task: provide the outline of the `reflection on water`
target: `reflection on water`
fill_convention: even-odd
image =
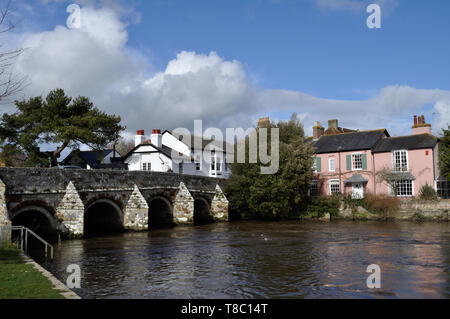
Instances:
[[[55,261],[43,265],[64,282],[67,278],[66,267],[71,264],[79,264],[82,271],[82,288],[75,291],[85,298],[450,298],[450,225],[433,223],[417,224],[413,223],[343,222],[324,223],[306,222],[281,222],[275,223],[237,222],[191,227],[178,227],[146,233],[129,233],[115,236],[63,242],[63,247],[55,250]],[[371,264],[378,264],[381,268],[381,289],[369,290],[366,286],[366,267]]]

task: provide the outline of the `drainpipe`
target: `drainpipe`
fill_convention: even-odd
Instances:
[[[338,150],[339,164],[339,177],[340,189],[342,186],[342,192],[340,193],[344,194],[345,192],[345,186],[343,187],[341,179],[341,153],[342,147],[340,146],[336,149]]]
[[[372,154],[372,158],[373,172],[373,176],[374,182],[373,180],[374,192],[375,197],[376,195],[376,183],[375,168],[375,158],[373,153],[370,154]]]

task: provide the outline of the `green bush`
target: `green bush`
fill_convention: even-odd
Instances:
[[[424,200],[435,200],[437,199],[437,195],[436,192],[430,185],[426,184],[421,188],[419,195],[419,199]]]
[[[311,199],[306,209],[305,215],[308,216],[321,218],[326,214],[329,213],[331,217],[337,216],[339,212],[340,198],[339,196],[333,195],[334,196],[320,197],[315,197]]]

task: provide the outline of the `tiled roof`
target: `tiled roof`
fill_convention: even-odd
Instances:
[[[336,135],[322,136],[316,141],[313,144],[317,154],[349,151],[364,150],[371,149],[384,137],[389,135],[386,130],[375,130],[373,131],[366,131],[350,133],[345,133]]]
[[[199,136],[191,136],[191,144],[190,146],[192,150],[196,149],[197,145],[201,145],[203,151],[204,150],[212,150],[212,146],[214,146],[219,150],[226,151],[234,148],[233,144],[229,144],[224,141],[213,140],[209,139],[205,139]],[[164,131],[173,135],[174,137],[179,138],[179,135],[175,133],[168,131]],[[227,148],[228,145],[228,150]]]
[[[392,137],[381,140],[376,146],[373,151],[374,153],[385,152],[390,152],[394,150],[401,150],[403,149],[408,150],[428,148],[432,148],[438,143],[438,138],[428,134],[421,134],[419,135],[414,135],[399,137]]]
[[[114,151],[110,149],[106,149],[108,150],[92,151],[83,151],[75,150],[70,153],[63,162],[63,163],[67,163],[72,157],[77,155],[80,159],[81,159],[87,164],[91,166],[93,166],[97,164],[104,158]]]

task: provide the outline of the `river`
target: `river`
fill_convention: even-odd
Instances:
[[[56,248],[54,262],[41,262],[49,270],[65,283],[68,274],[65,269],[71,264],[79,265],[82,273],[81,288],[73,290],[84,298],[450,298],[450,224],[401,222],[393,223],[369,222],[249,222],[241,221],[192,227],[183,227],[140,233],[132,233],[63,242],[62,248]],[[366,280],[369,275],[365,270],[369,264],[378,264],[381,269],[381,289],[367,289]]]

